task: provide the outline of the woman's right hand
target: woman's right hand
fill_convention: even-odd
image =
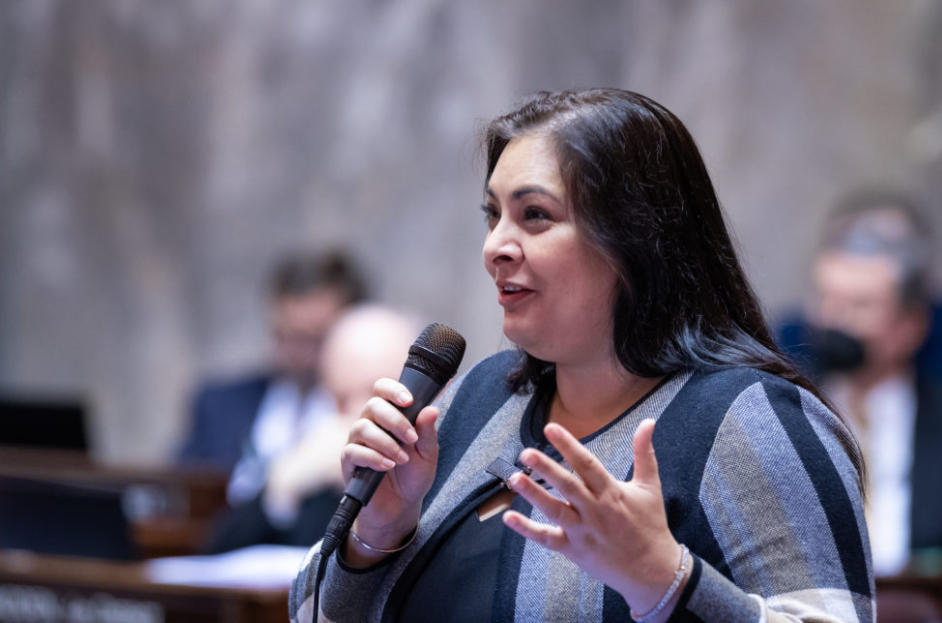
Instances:
[[[344,482],[348,484],[357,467],[365,467],[387,473],[368,504],[362,508],[352,528],[362,540],[376,548],[395,549],[417,526],[423,500],[434,480],[438,454],[438,446],[435,422],[438,415],[438,407],[426,407],[420,411],[414,427],[394,405],[405,407],[412,403],[412,398],[405,386],[392,379],[384,378],[374,383],[374,396],[365,405],[359,418],[352,426],[341,456]],[[374,562],[381,556],[364,548],[352,546],[353,540],[349,538],[344,557],[348,563],[357,566]]]

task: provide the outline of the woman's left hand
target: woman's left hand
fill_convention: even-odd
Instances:
[[[652,439],[655,421],[647,419],[639,425],[634,437],[634,474],[632,480],[623,483],[610,475],[600,461],[561,425],[550,424],[545,427],[546,437],[572,467],[573,473],[532,447],[523,451],[520,460],[560,493],[564,500],[559,500],[529,477],[518,473],[509,481],[512,488],[546,516],[555,525],[538,523],[515,511],[507,511],[503,517],[505,523],[519,534],[567,557],[588,574],[620,593],[635,612],[642,614],[652,611],[672,583],[681,558],[681,548],[669,531]]]

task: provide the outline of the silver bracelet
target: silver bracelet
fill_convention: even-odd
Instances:
[[[386,549],[372,546],[367,543],[351,529],[348,534],[358,543],[368,550],[374,552],[388,554],[400,552],[412,544],[417,535],[418,530],[417,526],[407,541],[402,545],[396,548],[390,549]]]
[[[690,555],[689,550],[685,545],[681,544],[682,552],[680,566],[676,573],[673,581],[665,594],[655,607],[647,613],[636,618],[633,613],[630,615],[632,620],[636,623],[648,623],[661,613],[663,609],[673,596],[687,572],[687,563]]]

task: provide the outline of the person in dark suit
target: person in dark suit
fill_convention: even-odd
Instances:
[[[820,379],[826,392],[850,418],[864,450],[870,473],[867,510],[875,574],[892,576],[905,570],[914,551],[942,547],[942,380],[937,363],[940,353],[933,350],[932,321],[937,312],[930,293],[931,242],[918,211],[907,198],[883,192],[868,192],[851,197],[830,219],[813,266],[813,296],[803,322],[789,322],[779,333],[781,341],[810,376]]]
[[[349,309],[336,323],[324,343],[322,361],[322,385],[334,401],[336,417],[322,419],[291,446],[273,459],[268,466],[264,488],[256,497],[233,508],[218,521],[205,548],[208,553],[217,553],[260,543],[308,546],[322,537],[329,521],[338,506],[343,488],[340,455],[348,437],[350,424],[356,420],[360,406],[371,397],[375,380],[384,376],[398,376],[413,340],[420,330],[412,319],[396,311],[374,304],[364,304]]]
[[[187,464],[199,464],[230,473],[235,466],[242,454],[263,397],[274,377],[273,373],[267,372],[240,379],[206,383],[197,392],[193,402],[190,432],[179,455],[181,462]]]
[[[300,253],[284,258],[275,268],[270,285],[272,329],[274,340],[272,363],[269,370],[246,377],[204,384],[195,394],[188,433],[178,455],[180,465],[198,465],[217,469],[231,475],[228,493],[230,504],[236,505],[254,498],[264,485],[267,464],[322,418],[336,416],[333,400],[321,386],[320,354],[326,335],[345,309],[365,298],[364,281],[349,259],[336,251],[323,254]]]

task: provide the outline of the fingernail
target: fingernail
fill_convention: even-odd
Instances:
[[[408,392],[404,391],[400,391],[397,396],[398,402],[407,404],[411,402],[412,398]]]
[[[409,457],[407,453],[401,450],[400,450],[397,456],[397,460],[399,464],[403,464],[408,462],[409,461]]]
[[[387,469],[391,469],[395,467],[396,463],[390,459],[386,458],[385,457],[382,461],[382,465]]]
[[[405,436],[408,443],[415,443],[418,439],[418,435],[414,429],[410,429],[406,431]]]

